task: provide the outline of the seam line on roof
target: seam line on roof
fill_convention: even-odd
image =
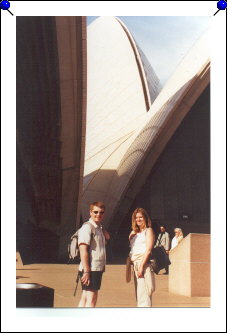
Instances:
[[[123,23],[119,18],[115,17],[123,29],[127,36],[133,51],[137,65],[139,73],[141,80],[142,88],[143,90],[145,103],[147,111],[149,111],[151,106],[150,97],[147,86],[146,85],[146,80],[144,72],[144,70],[142,67],[142,63],[139,52],[135,44],[136,44],[132,36],[126,27]],[[141,60],[141,64],[140,62]]]

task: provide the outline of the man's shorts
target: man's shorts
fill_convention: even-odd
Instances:
[[[102,276],[103,272],[101,271],[91,271],[90,274],[90,284],[88,286],[81,283],[82,289],[82,290],[93,291],[93,290],[95,291],[99,290],[101,286]],[[79,273],[80,279],[82,278],[83,274],[84,273],[80,271]]]

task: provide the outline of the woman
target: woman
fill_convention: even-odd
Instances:
[[[130,257],[133,263],[134,273],[134,279],[136,292],[137,302],[137,307],[152,307],[152,294],[155,290],[155,280],[154,273],[151,268],[149,261],[150,254],[153,247],[155,238],[154,233],[151,227],[151,222],[147,213],[143,208],[137,208],[132,215],[132,231],[129,236],[130,246],[131,246]]]
[[[171,251],[174,248],[181,242],[183,238],[183,234],[182,229],[178,228],[176,228],[174,229],[175,235],[176,236],[172,239],[171,246]]]

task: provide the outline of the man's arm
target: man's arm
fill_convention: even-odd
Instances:
[[[81,243],[79,246],[80,251],[80,255],[83,268],[84,272],[82,278],[81,277],[81,282],[86,285],[89,285],[90,281],[90,272],[89,255],[89,246],[87,244]]]

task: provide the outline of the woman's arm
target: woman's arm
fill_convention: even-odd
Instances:
[[[136,234],[136,232],[134,230],[130,233],[129,238],[129,242]]]
[[[103,228],[103,233],[106,241],[108,241],[110,238],[110,234],[107,232],[108,231]]]
[[[148,228],[146,232],[146,250],[142,259],[140,265],[138,272],[138,278],[143,277],[144,269],[145,266],[150,256],[152,249],[153,248],[155,239],[153,230],[151,229],[153,228]]]

